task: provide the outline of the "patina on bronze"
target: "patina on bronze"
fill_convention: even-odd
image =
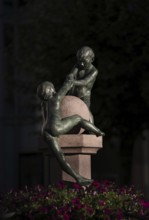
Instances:
[[[37,89],[37,93],[42,102],[43,123],[42,130],[42,134],[44,139],[50,147],[52,151],[56,157],[62,169],[71,176],[79,183],[83,185],[91,184],[92,180],[91,179],[87,179],[83,177],[74,171],[65,159],[64,155],[59,146],[58,141],[58,137],[61,135],[65,134],[71,130],[74,126],[78,125],[88,131],[96,135],[97,136],[104,135],[104,133],[100,131],[100,129],[95,126],[95,125],[84,119],[78,115],[73,115],[65,118],[61,118],[60,111],[60,106],[61,102],[70,89],[74,86],[79,82],[75,80],[70,77],[68,77],[58,92],[56,94],[53,84],[47,81],[39,85]]]
[[[95,55],[94,54],[93,50],[89,47],[87,46],[85,46],[78,50],[76,57],[77,57],[77,63],[73,68],[71,72],[68,76],[69,77],[74,79],[77,80],[77,81],[70,91],[69,92],[70,95],[73,95],[78,97],[85,102],[89,109],[90,111],[91,95],[91,91],[95,81],[98,74],[98,70],[94,67],[92,63],[94,60]],[[91,117],[90,120],[93,124],[94,122],[93,117],[91,111],[90,112]]]
[[[74,67],[69,75],[69,77],[73,78],[78,81],[76,81],[76,82],[70,91],[69,94],[71,94],[78,97],[85,102],[88,107],[90,107],[91,91],[92,88],[98,74],[98,70],[94,67],[92,63],[94,60],[95,55],[94,54],[93,50],[90,47],[86,46],[84,47],[82,47],[77,53],[77,63]]]

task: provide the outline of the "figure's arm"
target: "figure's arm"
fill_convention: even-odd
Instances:
[[[78,71],[78,67],[75,65],[68,76],[67,75],[67,79],[75,79],[77,75]]]
[[[74,83],[74,80],[70,79],[66,79],[64,83],[57,93],[56,95],[58,100],[60,101],[67,93],[72,87]]]
[[[75,81],[74,84],[74,85],[79,86],[84,86],[90,83],[90,82],[94,82],[98,74],[98,72],[96,69],[95,71],[91,73],[83,79]]]

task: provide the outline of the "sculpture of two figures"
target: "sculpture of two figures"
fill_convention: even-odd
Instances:
[[[90,111],[90,119],[89,121],[81,117],[80,115],[76,114],[66,117],[62,118],[60,112],[61,104],[65,96],[69,94],[77,97],[81,99],[88,107],[90,109],[91,90],[96,79],[98,72],[96,68],[92,64],[94,57],[94,53],[91,48],[87,47],[82,47],[77,53],[77,63],[74,67],[71,72],[67,77],[64,83],[57,93],[53,84],[47,81],[40,84],[37,89],[37,94],[41,101],[43,119],[42,134],[44,139],[51,149],[53,153],[58,161],[62,169],[76,180],[79,184],[84,185],[88,185],[93,181],[90,179],[88,179],[75,172],[70,165],[65,159],[65,157],[59,145],[58,141],[58,137],[61,135],[66,134],[76,126],[83,128],[89,133],[94,134],[97,136],[103,136],[104,134],[100,129],[95,126],[93,122],[93,117]]]

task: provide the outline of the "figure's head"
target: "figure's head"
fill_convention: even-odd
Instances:
[[[79,65],[86,68],[87,67],[94,61],[94,56],[95,56],[93,51],[90,47],[86,46],[82,47],[79,51],[78,49],[77,55],[77,58]]]
[[[56,92],[55,91],[54,85],[50,82],[46,81],[42,83],[38,86],[37,90],[37,94],[40,99],[46,101],[53,97],[53,96]]]

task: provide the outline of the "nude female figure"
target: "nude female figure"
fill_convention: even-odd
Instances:
[[[55,89],[52,83],[48,82],[49,81],[44,82],[38,86],[37,90],[37,94],[40,99],[41,99],[42,103],[43,120],[42,133],[44,139],[50,147],[57,159],[60,164],[61,168],[67,173],[73,177],[77,182],[83,185],[91,184],[92,180],[88,179],[85,178],[75,172],[67,162],[65,159],[64,155],[60,148],[58,143],[58,139],[59,135],[65,134],[71,130],[74,126],[79,125],[83,128],[93,133],[97,136],[104,135],[97,127],[88,121],[82,118],[78,115],[75,115],[64,118],[61,118],[60,111],[60,105],[67,92],[70,90],[75,83],[75,80],[67,79],[64,83],[60,90],[56,93]]]

